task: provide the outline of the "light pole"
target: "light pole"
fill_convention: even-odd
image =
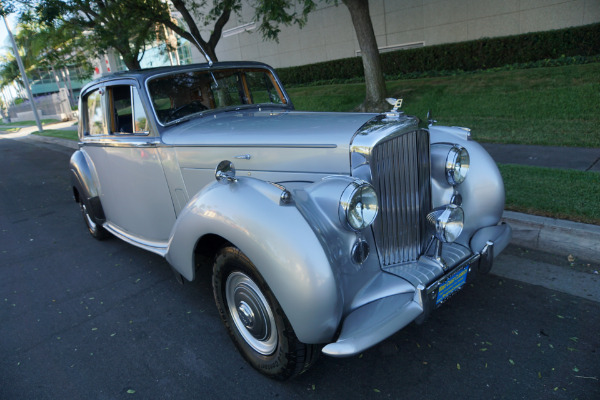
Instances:
[[[28,79],[21,59],[18,50],[17,46],[11,31],[4,15],[2,15],[3,20],[10,39],[12,44],[13,49],[23,80],[24,85],[30,102],[37,126],[39,131],[42,132],[43,128],[35,105],[32,93],[30,88],[30,84]]]

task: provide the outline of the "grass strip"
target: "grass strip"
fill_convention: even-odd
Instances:
[[[32,133],[34,134],[42,136],[54,137],[59,138],[77,141],[79,140],[77,131],[71,130],[44,130],[43,132],[37,131]]]
[[[600,225],[600,173],[588,171],[569,170],[506,164],[499,164],[500,171],[504,180],[506,195],[506,209],[526,213],[593,224]]]
[[[8,123],[0,122],[0,126],[4,125],[5,126],[32,126],[36,125],[36,121],[22,121],[18,122],[13,122]],[[41,121],[42,125],[55,123],[61,121],[54,119],[42,119]]]

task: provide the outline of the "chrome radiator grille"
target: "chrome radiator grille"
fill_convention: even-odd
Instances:
[[[415,130],[378,143],[373,149],[371,155],[371,167],[372,183],[379,197],[380,211],[373,228],[378,252],[383,266],[389,266],[416,261],[422,252],[427,237],[426,226],[426,216],[431,208],[429,132],[422,130]]]

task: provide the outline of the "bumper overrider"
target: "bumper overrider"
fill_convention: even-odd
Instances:
[[[448,266],[443,275],[425,285],[420,284],[414,287],[414,293],[400,293],[384,297],[364,305],[353,311],[344,319],[340,333],[336,341],[325,346],[322,350],[327,355],[337,357],[343,357],[355,355],[380,342],[392,335],[413,321],[421,322],[434,310],[439,307],[460,290],[468,282],[475,280],[477,275],[488,273],[492,267],[495,257],[509,244],[511,237],[511,227],[506,224],[501,224],[480,229],[473,237],[470,244],[472,253],[454,265]]]

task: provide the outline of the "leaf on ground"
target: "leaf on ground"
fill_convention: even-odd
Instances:
[[[509,363],[512,365],[515,365],[515,362],[511,359],[509,359]]]
[[[564,319],[565,317],[561,315],[557,315],[558,318],[560,319]]]
[[[136,391],[132,389],[128,389],[127,392],[128,394],[132,394],[136,393]]]
[[[375,391],[373,392],[380,393],[380,390],[378,389],[372,389]]]
[[[575,372],[579,372],[580,370],[575,366],[572,370]]]
[[[461,368],[460,364],[458,362],[456,365],[458,370],[462,369]]]

